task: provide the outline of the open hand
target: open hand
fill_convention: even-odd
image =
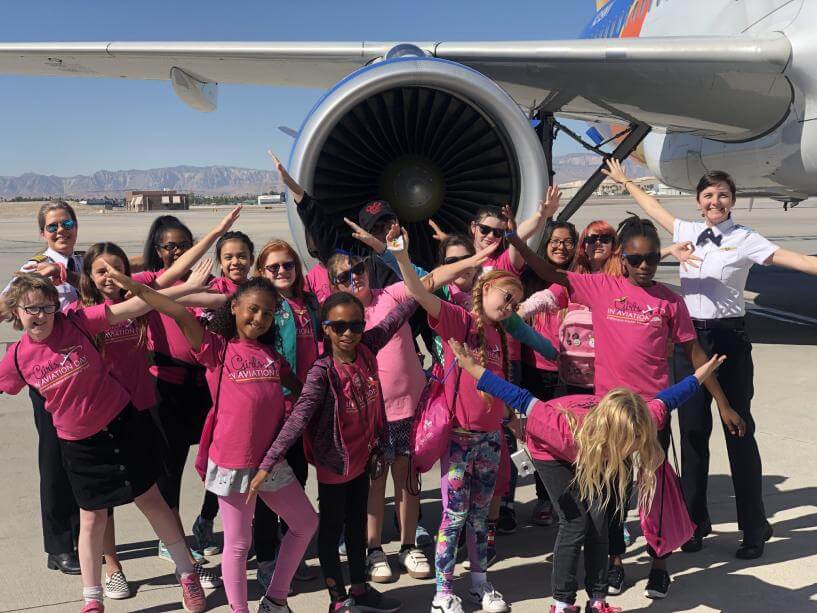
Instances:
[[[498,241],[476,252],[475,255],[469,258],[472,262],[472,266],[480,266],[498,249],[501,244],[501,241]]]
[[[145,286],[135,281],[127,275],[119,271],[103,260],[108,276],[118,287],[135,296],[139,295],[140,289]]]
[[[51,280],[54,285],[59,285],[61,282],[61,278],[62,272],[59,264],[50,262],[42,262],[37,265],[36,270],[37,273]]]
[[[393,223],[388,232],[386,238],[386,245],[389,250],[395,252],[395,256],[399,253],[408,253],[409,239],[407,231],[397,223]],[[403,243],[401,248],[398,242],[396,242],[402,235]]]
[[[501,214],[505,217],[506,221],[507,228],[507,232],[515,232],[517,228],[516,220],[513,212],[509,204],[503,204],[501,210]]]
[[[602,168],[601,172],[617,183],[623,184],[629,180],[621,164],[618,160],[611,158],[606,161],[607,168]]]
[[[208,291],[208,280],[212,272],[213,262],[212,258],[204,258],[194,265],[185,283],[190,293],[195,293]]]
[[[555,217],[556,212],[559,207],[562,193],[559,187],[555,185],[552,185],[548,187],[546,199],[544,201],[540,201],[540,216],[545,220]]]
[[[295,194],[300,194],[303,190],[301,187],[288,172],[278,157],[270,149],[267,152],[272,161],[275,168],[284,184]]]
[[[670,248],[670,252],[680,263],[680,265],[684,271],[688,270],[687,266],[690,266],[694,268],[699,268],[702,259],[694,254],[695,248],[695,244],[690,241],[686,241],[673,244]]]
[[[718,354],[712,356],[709,360],[698,368],[694,373],[700,384],[703,384],[718,368],[726,359],[726,355],[716,355]]]
[[[429,219],[428,224],[432,229],[433,232],[432,237],[435,240],[440,242],[446,239],[449,235],[443,231],[437,223],[433,219]]]
[[[382,254],[385,252],[386,248],[385,244],[360,226],[345,216],[344,221],[352,230],[352,237],[360,241],[372,249],[375,253]]]
[[[217,232],[219,236],[229,231],[237,219],[239,218],[243,205],[238,205],[229,212],[224,218],[216,228],[216,232]]]
[[[485,369],[477,360],[469,348],[455,339],[449,338],[448,344],[461,368],[467,372],[473,377],[478,380],[482,375]]]

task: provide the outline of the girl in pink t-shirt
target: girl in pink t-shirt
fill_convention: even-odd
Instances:
[[[299,393],[301,383],[292,375],[286,362],[272,349],[273,317],[277,302],[276,291],[268,280],[261,278],[242,283],[229,303],[213,319],[213,330],[205,329],[187,309],[145,286],[134,282],[123,275],[113,275],[116,282],[177,322],[190,345],[193,358],[207,369],[206,378],[214,401],[200,446],[198,465],[206,458],[205,488],[217,495],[224,529],[223,580],[232,611],[248,613],[247,598],[246,561],[251,539],[255,494],[286,520],[290,528],[282,543],[272,581],[260,606],[285,611],[291,580],[317,525],[317,516],[286,461],[279,463],[261,480],[254,480],[268,447],[276,437],[285,418],[282,383]]]
[[[104,536],[108,522],[108,508],[134,501],[166,544],[177,569],[186,610],[204,611],[206,604],[202,588],[175,518],[156,487],[156,478],[160,468],[152,443],[156,436],[149,414],[134,409],[129,392],[110,372],[111,357],[101,355],[92,339],[129,319],[139,318],[150,308],[137,298],[122,302],[90,306],[64,314],[58,312],[58,293],[51,283],[38,274],[19,274],[4,297],[17,328],[25,331],[23,338],[8,349],[0,365],[0,392],[17,393],[27,384],[44,397],[45,407],[52,414],[70,484],[80,508],[79,553],[86,613],[103,611],[103,592],[100,580]]]

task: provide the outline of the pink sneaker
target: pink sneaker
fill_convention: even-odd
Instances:
[[[201,613],[206,610],[206,598],[199,579],[195,572],[182,574],[179,578],[179,582],[182,589],[183,603],[184,610],[190,613]]]
[[[97,600],[92,600],[84,605],[80,613],[104,613],[104,607],[103,603]]]
[[[591,605],[590,603],[587,604],[585,609],[586,613],[621,613],[623,609],[616,607],[610,605],[604,601],[601,601]]]

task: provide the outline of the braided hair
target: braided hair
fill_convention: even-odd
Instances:
[[[641,218],[637,215],[631,213],[631,216],[623,220],[618,226],[618,242],[622,249],[626,251],[626,245],[632,240],[636,238],[643,237],[652,242],[656,250],[660,250],[661,244],[660,238],[655,224],[650,219]]]
[[[239,287],[233,295],[223,306],[216,310],[208,326],[209,330],[222,336],[229,341],[237,337],[238,333],[235,316],[232,312],[232,305],[238,301],[242,296],[251,292],[267,293],[272,296],[277,308],[278,294],[271,282],[263,277],[253,277]],[[277,326],[273,323],[267,331],[255,340],[261,343],[274,348],[277,334]]]

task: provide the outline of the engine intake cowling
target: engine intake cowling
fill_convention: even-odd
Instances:
[[[351,74],[320,98],[302,126],[291,154],[290,173],[324,208],[344,234],[348,234],[341,217],[357,218],[358,211],[369,199],[386,198],[410,233],[412,258],[429,267],[436,259],[436,246],[426,221],[433,216],[446,231],[464,231],[479,207],[498,207],[508,202],[521,219],[531,214],[548,187],[546,165],[541,145],[527,118],[510,96],[488,77],[460,64],[429,57],[400,57],[367,66]],[[304,230],[293,207],[289,209],[290,224],[301,254],[306,252]]]

